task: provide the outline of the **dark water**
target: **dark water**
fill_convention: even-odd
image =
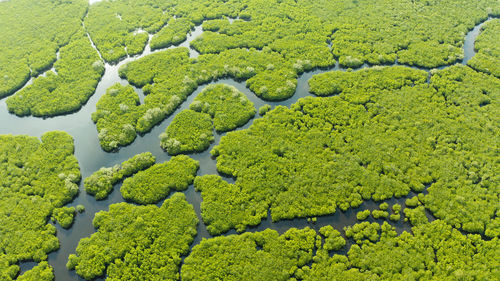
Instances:
[[[160,148],[158,136],[163,133],[175,114],[186,108],[206,85],[201,86],[168,118],[152,129],[152,131],[144,136],[140,136],[129,146],[125,147],[114,153],[107,153],[100,149],[96,128],[90,118],[91,113],[95,110],[95,106],[100,97],[104,94],[107,88],[118,82],[125,85],[129,82],[118,77],[118,68],[128,62],[152,53],[148,43],[143,54],[122,61],[116,65],[106,64],[106,71],[97,87],[96,92],[81,110],[73,114],[45,119],[30,117],[19,118],[8,113],[4,98],[0,103],[0,134],[25,134],[39,137],[47,131],[59,130],[64,131],[72,135],[75,141],[75,155],[79,162],[83,179],[102,167],[108,167],[122,162],[136,154],[149,151],[155,155],[158,164],[171,158]],[[65,267],[68,255],[74,253],[77,245],[81,238],[90,236],[95,230],[92,225],[92,220],[96,212],[103,210],[108,210],[109,205],[124,201],[119,191],[120,185],[117,185],[106,201],[97,201],[91,196],[85,193],[82,185],[80,185],[80,195],[68,206],[84,205],[86,209],[84,213],[76,215],[75,222],[72,228],[66,230],[57,225],[57,236],[60,242],[60,250],[49,254],[49,262],[54,268],[56,280],[83,280],[76,275],[74,271],[68,271]],[[319,217],[316,223],[308,222],[306,218],[280,221],[273,223],[269,217],[256,227],[251,227],[248,231],[259,231],[269,228],[274,229],[281,233],[293,227],[302,228],[307,226],[316,229],[326,225],[331,225],[338,229],[356,223],[356,213],[361,210],[370,209],[377,209],[379,203],[371,201],[365,201],[360,207],[343,212],[339,210],[333,215]],[[277,102],[265,102],[257,97],[242,83],[229,79],[220,80],[214,83],[223,83],[235,86],[239,90],[243,92],[254,104],[256,109],[265,104],[270,104],[273,108],[278,105],[289,106],[294,103],[300,98],[310,95],[307,81],[315,74],[333,70],[343,70],[337,65],[333,68],[326,70],[316,70],[299,76],[296,94],[288,100]],[[218,143],[224,134],[215,134],[215,140],[211,147],[203,153],[189,155],[200,162],[200,169],[197,175],[217,174],[215,160],[211,158],[209,151]],[[483,22],[470,31],[465,38],[464,51],[464,65],[474,54],[474,43]],[[200,210],[201,196],[191,185],[185,192],[188,201],[193,205],[201,222]],[[198,227],[198,234],[193,244],[198,244],[202,238],[211,237],[208,233],[204,224],[200,223]],[[189,43],[203,31],[199,25],[181,46],[189,47]],[[391,222],[399,232],[410,230],[410,226],[401,219],[398,223]],[[21,263],[22,272],[31,269],[37,263],[29,262]],[[390,205],[398,203],[404,206],[405,198],[395,199],[386,200]],[[136,89],[142,102],[144,97],[142,90]],[[251,119],[247,124],[239,129],[247,128],[253,123]],[[191,49],[190,56],[194,57],[199,54]],[[237,233],[233,230],[224,235]],[[234,180],[225,178],[230,182]],[[260,117],[256,114],[255,119]]]

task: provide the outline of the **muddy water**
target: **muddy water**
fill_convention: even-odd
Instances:
[[[120,66],[128,62],[153,53],[148,44],[141,56],[129,57],[115,65],[105,64],[105,73],[97,87],[96,92],[82,109],[73,114],[46,119],[27,117],[20,118],[9,114],[4,99],[0,101],[0,134],[25,134],[40,137],[44,132],[56,130],[66,131],[75,138],[75,155],[79,161],[83,179],[102,167],[113,166],[139,153],[149,151],[155,155],[158,163],[168,161],[170,157],[160,148],[158,136],[164,131],[177,113],[186,108],[206,85],[201,86],[168,118],[153,128],[151,132],[144,136],[140,136],[130,145],[121,149],[115,153],[107,153],[100,149],[96,128],[90,118],[91,113],[95,110],[95,106],[100,97],[105,93],[106,89],[116,83],[127,85],[128,81],[121,79],[118,75],[118,70]],[[49,254],[49,263],[54,267],[56,280],[83,280],[76,275],[74,271],[66,270],[65,265],[69,254],[74,253],[79,240],[92,234],[95,230],[92,225],[92,220],[96,212],[103,210],[108,210],[109,205],[124,201],[119,191],[120,183],[106,200],[98,201],[84,192],[81,184],[79,196],[68,206],[84,205],[87,209],[84,213],[76,215],[74,226],[68,230],[63,229],[57,225],[57,233],[60,243],[60,250]],[[345,212],[338,211],[332,215],[319,217],[316,223],[309,222],[305,219],[285,220],[273,223],[269,217],[256,227],[252,227],[247,231],[260,231],[270,227],[282,233],[294,226],[300,228],[308,226],[317,229],[325,225],[331,225],[338,229],[356,223],[356,213],[361,210],[368,209],[372,210],[378,208],[378,203],[371,201],[366,201],[357,209],[351,209]],[[288,100],[277,102],[265,102],[257,97],[242,83],[229,79],[221,80],[214,82],[232,85],[244,93],[254,104],[256,109],[265,104],[270,104],[273,108],[279,105],[288,106],[294,103],[300,98],[310,95],[307,81],[315,74],[333,70],[344,70],[337,65],[329,70],[316,70],[299,76],[296,94]],[[216,170],[216,160],[212,158],[209,152],[219,141],[224,134],[215,134],[215,140],[209,149],[202,153],[189,155],[200,162],[200,169],[197,175],[218,174]],[[466,35],[464,47],[464,65],[474,54],[474,43],[483,23],[481,23]],[[201,222],[200,210],[201,196],[191,185],[185,192],[188,201],[193,205]],[[200,223],[198,227],[198,234],[193,244],[198,244],[202,239],[211,237],[208,233],[204,224]],[[189,47],[189,43],[195,38],[202,33],[201,26],[197,26],[180,46]],[[398,232],[409,231],[409,225],[401,220],[396,223],[390,223],[397,227]],[[22,272],[31,268],[37,263],[27,262],[21,264]],[[387,201],[390,205],[397,203],[404,205],[404,198],[398,199],[394,198]],[[142,102],[144,98],[142,90],[136,88]],[[190,48],[190,56],[195,57],[199,54]],[[246,125],[239,129],[248,128],[254,120],[250,120]],[[224,235],[235,234],[234,230]],[[234,179],[226,178],[230,183]]]

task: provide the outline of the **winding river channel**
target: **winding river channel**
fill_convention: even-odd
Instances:
[[[141,55],[128,58],[115,65],[106,64],[105,73],[98,85],[95,93],[83,107],[77,113],[45,119],[30,117],[18,117],[8,113],[5,100],[0,100],[0,134],[23,134],[40,137],[44,133],[48,131],[59,130],[68,132],[75,139],[75,155],[79,162],[83,179],[87,177],[100,168],[112,166],[118,164],[139,153],[149,151],[155,155],[158,163],[170,160],[170,156],[160,148],[158,137],[170,123],[175,115],[188,107],[196,96],[206,85],[201,86],[168,118],[153,128],[151,132],[143,136],[139,136],[132,144],[114,153],[106,153],[100,147],[95,125],[90,118],[91,114],[95,109],[96,103],[109,87],[116,83],[127,85],[128,81],[121,79],[118,75],[118,70],[121,65],[152,53],[148,44]],[[116,185],[114,190],[106,200],[96,201],[93,196],[86,194],[81,183],[80,193],[69,206],[84,205],[86,209],[84,213],[76,215],[74,224],[70,229],[66,230],[57,225],[57,236],[60,242],[60,250],[49,254],[49,263],[54,267],[56,280],[83,280],[72,271],[68,271],[65,266],[69,254],[74,253],[77,245],[81,238],[89,236],[96,231],[92,225],[92,220],[96,212],[107,210],[110,204],[124,201],[119,191],[120,184]],[[346,212],[338,211],[333,215],[318,217],[317,222],[313,223],[303,219],[286,220],[273,223],[269,218],[263,221],[259,226],[251,228],[247,231],[260,231],[270,227],[282,233],[292,227],[302,228],[307,226],[317,229],[325,225],[331,225],[338,229],[356,223],[356,213],[361,210],[368,209],[372,210],[378,208],[378,203],[371,201],[366,201],[357,209],[350,209]],[[299,99],[310,95],[307,82],[313,75],[334,70],[344,70],[337,65],[333,68],[324,70],[317,70],[305,73],[299,77],[295,95],[288,100],[277,102],[266,102],[260,99],[245,86],[245,82],[239,82],[229,79],[220,80],[212,83],[223,83],[232,85],[247,95],[257,109],[264,104],[269,104],[273,107],[280,106],[289,106]],[[214,142],[209,149],[202,153],[189,155],[200,162],[200,168],[197,175],[216,174],[216,161],[209,153],[213,146],[218,144],[223,134],[216,134]],[[211,237],[201,219],[200,211],[201,195],[191,186],[184,192],[189,203],[193,205],[201,223],[198,226],[198,233],[192,246],[198,244],[202,239]],[[475,54],[474,43],[484,22],[476,26],[465,36],[463,65]],[[189,48],[189,43],[203,32],[201,26],[197,26],[181,45]],[[397,223],[391,222],[397,228],[398,232],[409,231],[410,226],[401,220]],[[385,202],[391,204],[398,203],[404,205],[405,198],[394,198]],[[34,266],[33,261],[20,264],[23,272]],[[136,88],[142,103],[144,96],[142,90]],[[238,129],[248,128],[253,122],[253,118],[244,126]],[[190,48],[190,56],[194,57],[199,54]],[[224,235],[237,233],[233,230]],[[230,182],[235,181],[230,178],[225,179]],[[362,67],[371,67],[366,64]]]

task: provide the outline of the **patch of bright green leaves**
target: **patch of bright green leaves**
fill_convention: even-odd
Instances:
[[[111,204],[109,211],[102,211],[96,214],[93,224],[97,231],[89,237],[81,239],[76,249],[76,254],[70,254],[67,269],[75,269],[76,273],[87,280],[91,280],[106,273],[108,278],[112,280],[130,280],[135,278],[169,280],[178,280],[181,256],[188,253],[191,244],[197,232],[196,228],[198,220],[192,206],[186,202],[184,194],[176,193],[159,207],[154,205],[140,206],[125,203]]]
[[[363,69],[356,71],[333,71],[315,75],[308,81],[310,88],[310,92],[318,96],[327,96],[339,94],[343,92],[352,92],[372,90],[393,89],[399,89],[405,86],[411,86],[415,84],[422,84],[426,82],[428,74],[424,71],[401,66],[393,67],[375,67]]]
[[[312,258],[315,244],[316,232],[308,228],[300,230],[292,228],[280,236],[275,230],[268,229],[257,233],[247,233],[203,240],[200,244],[195,246],[189,256],[185,260],[181,271],[182,280],[286,280],[292,276],[297,268],[306,265]]]
[[[161,147],[165,149],[170,155],[174,155],[182,153],[199,152],[206,150],[214,139],[213,134],[213,127],[212,120],[209,114],[188,109],[186,109],[176,115],[170,125],[167,127],[166,132],[160,135],[161,143]]]
[[[221,132],[230,131],[245,124],[254,116],[256,111],[252,102],[242,93],[235,88],[235,87],[223,84],[217,84],[213,85],[209,85],[198,95],[190,106],[190,109],[200,112],[208,113],[213,119],[213,124],[216,131]]]
[[[143,171],[139,172],[132,177],[125,179],[120,190],[122,195],[126,200],[141,204],[149,204],[158,202],[168,196],[171,190],[181,191],[186,189],[193,181],[199,166],[198,162],[185,155],[179,155],[171,158],[168,162],[154,165]]]
[[[492,19],[483,26],[481,34],[477,38],[475,44],[475,48],[477,52],[471,60],[469,60],[468,65],[475,69],[495,76],[500,79],[500,47],[498,42],[500,41],[500,19]]]
[[[311,267],[303,267],[296,276],[302,280],[384,280],[423,279],[456,280],[470,278],[474,280],[482,279],[486,280],[495,279],[498,274],[499,263],[496,257],[500,244],[497,238],[488,241],[482,240],[479,235],[464,235],[439,219],[433,222],[412,228],[413,235],[404,231],[399,237],[391,226],[385,223],[379,227],[380,231],[379,238],[375,239],[375,233],[372,241],[366,239],[362,246],[353,245],[346,256],[338,255],[331,257],[320,252]]]
[[[73,207],[60,207],[62,208],[57,208],[53,210],[53,217],[63,228],[68,229],[73,223],[75,212],[75,208]]]
[[[434,72],[430,86],[423,84],[388,90],[352,91],[329,98],[304,98],[290,108],[278,107],[253,123],[250,129],[228,133],[212,151],[217,158],[217,171],[237,178],[235,184],[222,183],[212,179],[201,185],[202,196],[207,203],[202,210],[202,216],[207,224],[214,225],[212,232],[219,233],[234,228],[242,232],[247,225],[257,225],[270,208],[272,220],[333,214],[337,207],[343,210],[360,205],[364,200],[373,199],[377,201],[407,195],[410,190],[421,192],[428,186],[429,195],[424,196],[423,203],[434,215],[468,231],[484,233],[495,237],[498,226],[495,216],[498,193],[493,187],[498,185],[499,166],[494,152],[498,142],[499,102],[499,81],[492,77],[476,72],[465,66],[455,66],[445,70]]]
[[[51,71],[47,71],[45,76],[37,77],[32,84],[20,90],[6,101],[9,111],[19,116],[33,115],[39,117],[46,117],[70,113],[79,110],[93,94],[100,79],[104,72],[104,65],[97,53],[92,47],[89,40],[82,30],[79,30],[71,39],[69,43],[60,49],[60,59],[54,63],[54,68],[56,72]]]
[[[29,80],[30,76],[35,77],[51,68],[56,59],[56,51],[69,43],[72,36],[76,33],[81,32],[81,23],[89,1],[80,0],[68,2],[43,0],[35,2],[27,0],[17,0],[0,2],[0,33],[3,37],[0,41],[0,98],[10,95],[20,88]]]
[[[105,199],[112,190],[114,185],[124,178],[148,168],[154,164],[156,160],[154,156],[149,152],[138,154],[120,164],[113,167],[104,167],[95,172],[90,176],[84,179],[85,191],[89,194],[94,195],[97,200]]]
[[[66,219],[64,215],[60,216],[61,207],[72,200],[77,195],[80,178],[80,172],[77,160],[73,155],[74,150],[73,139],[67,134],[63,132],[48,132],[41,136],[41,141],[35,137],[4,135],[0,135],[0,218],[2,229],[0,236],[0,275],[2,280],[10,280],[16,277],[19,271],[18,262],[27,261],[39,262],[38,266],[24,274],[24,280],[35,280],[30,278],[39,273],[42,280],[52,280],[53,276],[51,267],[45,262],[47,254],[59,248],[59,242],[56,236],[56,228],[47,221],[50,216],[56,217],[61,225],[66,226]]]

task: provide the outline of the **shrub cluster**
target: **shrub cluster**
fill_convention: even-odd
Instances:
[[[120,164],[113,167],[103,167],[101,168],[90,176],[84,179],[85,191],[89,194],[94,195],[97,200],[105,199],[112,190],[114,185],[124,178],[132,175],[140,171],[148,168],[154,164],[156,160],[154,156],[149,152],[138,154]]]
[[[247,123],[256,113],[253,103],[242,93],[235,88],[235,87],[223,84],[214,84],[206,87],[194,100],[189,108],[195,111],[207,113],[212,117],[215,130],[219,132],[225,132],[230,131]]]
[[[74,149],[72,137],[63,132],[48,132],[41,136],[41,141],[35,137],[23,136],[0,135],[0,220],[2,227],[0,234],[0,280],[13,280],[19,272],[18,262],[29,261],[39,262],[37,266],[20,276],[18,280],[34,280],[33,276],[39,276],[39,280],[53,280],[52,268],[47,264],[47,254],[59,248],[59,242],[56,236],[56,228],[48,220],[52,215],[64,227],[70,227],[72,219],[73,208],[62,207],[77,195],[80,178],[80,171],[77,160],[73,155]]]
[[[437,220],[433,222],[421,225],[412,228],[413,235],[405,231],[399,237],[394,230],[386,223],[380,227],[381,231],[380,238],[373,241],[365,240],[362,246],[356,244],[351,247],[347,255],[336,255],[332,257],[319,251],[311,267],[303,267],[294,275],[301,280],[386,280],[419,279],[459,280],[465,278],[490,280],[498,277],[498,262],[494,259],[500,245],[498,238],[488,241],[482,240],[479,235],[464,235],[441,220]]]
[[[81,239],[76,249],[76,254],[70,254],[67,265],[67,269],[75,269],[77,274],[87,280],[92,280],[106,273],[108,278],[112,280],[129,280],[139,278],[146,280],[158,279],[163,280],[179,280],[179,267],[182,260],[181,256],[186,255],[197,231],[198,220],[193,206],[188,204],[183,193],[176,193],[159,207],[154,205],[140,206],[124,203],[112,204],[108,211],[101,211],[94,216],[93,224],[97,231],[89,237]]]
[[[195,246],[189,256],[185,260],[181,272],[182,280],[256,280],[286,280],[293,276],[296,269],[305,265],[312,260],[316,237],[316,232],[308,228],[299,230],[292,228],[280,236],[277,231],[268,229],[261,232],[241,234],[202,240],[200,244]]]
[[[0,41],[0,98],[10,95],[20,88],[29,80],[30,76],[35,77],[52,67],[57,58],[56,54],[59,49],[69,43],[72,36],[81,30],[81,23],[89,2],[83,0],[73,1],[60,1],[40,0],[35,3],[29,0],[19,0],[17,1],[1,1],[0,8],[2,12],[0,16],[0,33],[3,37]]]
[[[500,115],[499,96],[500,82],[494,77],[479,73],[465,66],[457,65],[441,71],[434,71],[429,85],[421,84],[394,89],[355,91],[328,98],[304,98],[289,108],[278,107],[258,120],[248,129],[228,133],[211,152],[217,159],[217,171],[237,178],[235,184],[229,184],[210,176],[194,182],[203,197],[202,217],[213,233],[225,232],[232,228],[242,231],[249,225],[257,225],[270,209],[273,220],[315,216],[335,213],[337,207],[343,210],[360,205],[364,200],[373,199],[377,201],[407,195],[410,191],[421,192],[428,186],[428,194],[422,197],[422,202],[435,216],[469,232],[479,232],[491,237],[498,236],[497,197],[493,186],[498,186],[498,168],[495,151],[498,142]],[[388,217],[388,211],[378,210],[373,214],[377,217]]]
[[[55,208],[53,211],[52,215],[55,221],[57,221],[62,227],[66,229],[70,228],[73,223],[75,212],[75,208],[73,207],[62,207],[60,208]]]
[[[475,69],[495,76],[500,79],[500,47],[498,43],[500,40],[500,19],[493,19],[487,23],[482,27],[481,34],[477,38],[475,44],[475,48],[477,52],[473,58],[468,61],[468,65]]]
[[[51,71],[47,71],[45,75],[36,78],[33,83],[22,89],[7,99],[6,103],[10,112],[20,116],[32,115],[39,117],[48,117],[70,113],[79,110],[88,100],[94,93],[98,83],[104,72],[104,65],[98,54],[92,47],[88,38],[83,32],[83,30],[78,30],[78,32],[72,36],[68,44],[60,49],[60,59],[54,63],[55,72]]]
[[[182,153],[201,152],[207,149],[214,139],[213,134],[213,125],[212,120],[209,114],[188,109],[186,109],[176,115],[170,125],[167,127],[166,132],[160,135],[161,145],[170,155],[176,155]]]
[[[122,195],[126,200],[141,204],[150,204],[155,203],[163,199],[169,195],[171,190],[181,191],[187,189],[188,186],[193,183],[194,178],[199,167],[199,163],[185,155],[179,155],[171,158],[168,162],[154,165],[143,171],[139,172],[132,177],[125,179],[120,190]]]

